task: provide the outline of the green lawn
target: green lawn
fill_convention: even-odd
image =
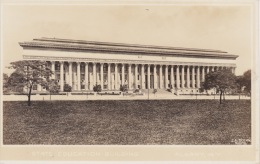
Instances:
[[[32,102],[32,106],[28,107],[26,102],[3,102],[3,144],[26,144],[85,145],[141,145],[168,144],[174,145],[185,144],[183,145],[234,144],[231,140],[246,139],[251,139],[251,104],[249,100],[226,100],[224,104],[220,105],[218,100],[154,100],[112,101],[99,100],[95,101],[44,101]]]

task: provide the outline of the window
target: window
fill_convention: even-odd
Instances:
[[[37,90],[37,85],[33,85],[33,90]]]

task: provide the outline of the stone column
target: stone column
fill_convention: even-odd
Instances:
[[[153,68],[154,76],[154,84],[153,88],[156,89],[157,89],[157,72],[156,65],[154,65],[154,70]]]
[[[205,80],[205,68],[206,67],[202,66],[202,82],[206,81]]]
[[[63,92],[64,90],[64,63],[62,60],[60,63],[60,91]]]
[[[131,76],[132,78],[131,73],[131,64],[128,64],[128,88],[131,89],[132,89],[132,83],[131,85],[132,81]]]
[[[96,81],[96,63],[93,63],[93,85],[95,86],[97,82]]]
[[[187,88],[190,88],[190,66],[187,66],[187,72],[186,76],[187,84]]]
[[[177,87],[179,90],[180,86],[180,80],[179,69],[179,65],[177,65],[176,70],[176,79]]]
[[[231,70],[234,75],[235,73],[235,67],[231,67]]]
[[[171,69],[171,85],[173,89],[174,87],[174,68],[173,70],[174,66],[172,65],[170,65]]]
[[[197,70],[197,88],[200,88],[200,67],[198,65]]]
[[[150,89],[150,64],[148,64],[147,69],[147,84],[148,82],[147,87],[148,85],[147,89]]]
[[[165,65],[165,87],[167,90],[168,86],[168,65]]]
[[[77,90],[81,90],[81,79],[80,74],[81,76],[80,69],[80,64],[82,63],[78,62],[77,63]]]
[[[195,88],[195,66],[192,66],[192,88]]]
[[[69,63],[69,84],[72,88],[72,64],[74,63],[70,62]]]
[[[138,87],[138,66],[139,65],[135,64],[135,89],[139,88]]]
[[[89,74],[88,76],[88,62],[85,62],[85,90],[86,90],[90,89],[88,87],[88,82],[89,84],[88,80],[89,82],[88,78]]]
[[[51,70],[53,74],[52,75],[52,79],[55,79],[55,61],[51,61]]]
[[[159,77],[160,83],[159,84],[161,90],[163,88],[162,75],[162,65],[160,65],[159,70]]]
[[[119,64],[115,63],[115,90],[118,90],[118,65]]]
[[[42,86],[39,84],[37,84],[37,90],[38,92],[42,91]],[[42,69],[41,67],[43,66],[38,66]],[[42,76],[41,75],[41,77],[42,77]],[[43,76],[43,78],[44,78],[44,77]]]
[[[122,85],[126,84],[125,83],[125,68],[123,63],[122,65],[122,69],[121,67],[122,71]]]
[[[207,75],[209,72],[209,66],[207,66]]]
[[[142,64],[141,67],[141,88],[144,89],[145,89],[145,79],[144,68],[144,64]]]
[[[214,72],[214,67],[213,65],[211,71]]]
[[[104,87],[103,78],[104,77],[103,70],[104,63],[100,63],[100,75],[101,73],[100,77],[101,76],[100,80],[101,86],[102,91]]]
[[[111,90],[111,80],[110,82],[111,76],[111,65],[112,64],[108,63],[108,68],[107,77],[107,81],[108,85],[107,83],[108,86],[108,90]]]
[[[183,64],[181,69],[182,69],[181,82],[182,89],[183,88],[185,88],[184,75],[184,66]]]

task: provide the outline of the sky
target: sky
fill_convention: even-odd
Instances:
[[[30,41],[35,38],[46,37],[51,37],[67,39],[73,39],[110,42],[151,45],[179,47],[196,48],[215,49],[225,51],[231,54],[240,55],[237,59],[237,65],[236,74],[239,75],[252,67],[251,62],[253,58],[252,40],[253,36],[252,29],[252,7],[245,5],[214,5],[210,4],[200,5],[181,5],[176,5],[5,5],[2,9],[2,46],[3,72],[10,73],[10,70],[6,69],[10,62],[22,59],[22,49],[17,42]]]

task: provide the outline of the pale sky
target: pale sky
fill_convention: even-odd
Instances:
[[[238,55],[236,74],[239,75],[251,68],[252,50],[252,27],[251,10],[250,6],[242,5],[231,6],[217,5],[192,6],[190,5],[131,5],[72,5],[35,6],[29,5],[7,5],[3,7],[2,16],[3,58],[5,68],[11,62],[22,59],[22,49],[17,42],[30,41],[34,38],[45,37],[51,37],[67,39],[73,39],[110,42],[137,44],[179,47],[196,48],[214,49],[226,51],[232,54]],[[4,68],[2,72],[11,72]]]

